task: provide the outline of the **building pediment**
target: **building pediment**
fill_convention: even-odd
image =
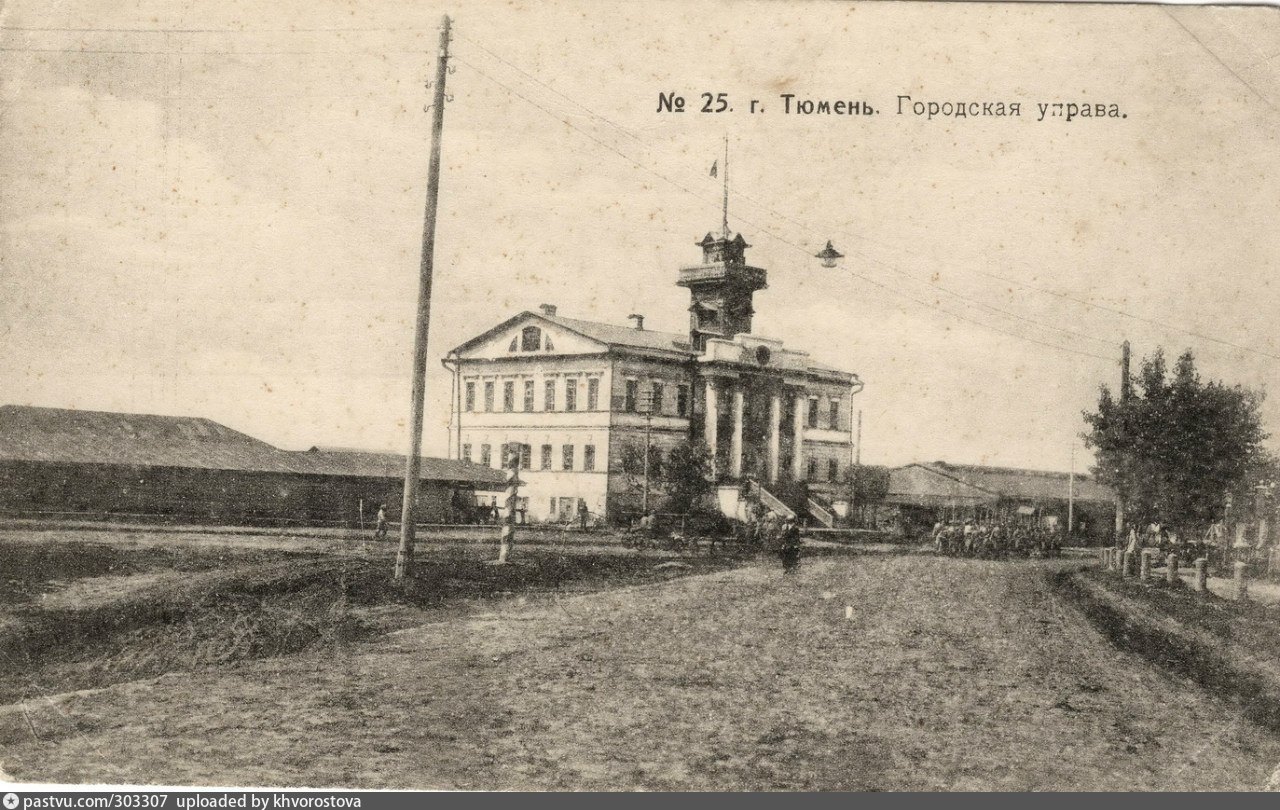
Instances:
[[[545,355],[601,354],[609,349],[606,344],[531,312],[525,312],[480,335],[455,349],[456,356],[462,359],[480,359],[493,360]]]
[[[740,334],[731,339],[711,338],[707,340],[706,349],[699,361],[704,364],[725,364],[758,368],[781,372],[804,373],[809,369],[809,357],[807,353],[790,350],[784,347],[782,341],[748,334]]]

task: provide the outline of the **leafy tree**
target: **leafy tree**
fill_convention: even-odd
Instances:
[[[712,491],[710,454],[702,442],[684,441],[670,449],[663,466],[663,484],[667,495],[666,508],[671,512],[688,513],[698,510]]]
[[[888,496],[890,481],[889,468],[872,465],[857,465],[847,469],[844,476],[845,493],[856,505],[864,505],[882,502]]]
[[[1186,526],[1201,526],[1219,518],[1225,495],[1239,488],[1264,457],[1261,444],[1267,435],[1262,431],[1260,412],[1263,393],[1237,386],[1201,381],[1190,350],[1180,356],[1170,377],[1162,350],[1144,359],[1133,393],[1128,399],[1114,397],[1106,385],[1101,386],[1097,411],[1082,414],[1090,430],[1082,435],[1087,446],[1095,450],[1096,462],[1093,471],[1097,480],[1117,490],[1130,523],[1158,519]]]

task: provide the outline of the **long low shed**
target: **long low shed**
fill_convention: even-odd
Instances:
[[[17,516],[86,517],[130,517],[212,523],[323,525],[358,525],[372,520],[380,504],[387,504],[389,514],[398,515],[406,458],[395,454],[332,450],[286,451],[207,419],[31,407],[0,405],[0,512]],[[423,457],[417,514],[422,522],[466,521],[475,501],[475,491],[500,491],[504,481],[503,472],[470,462]]]

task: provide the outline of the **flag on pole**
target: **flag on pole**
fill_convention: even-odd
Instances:
[[[712,166],[710,169],[710,177],[717,177],[718,171],[718,160],[714,161]]]

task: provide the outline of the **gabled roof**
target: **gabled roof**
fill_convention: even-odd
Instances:
[[[50,462],[174,467],[231,470],[264,470],[302,473],[303,462],[296,461],[285,451],[205,418],[107,412],[7,405],[0,407],[0,459]]]
[[[1111,489],[1080,473],[1075,474],[1072,486],[1070,473],[977,465],[961,465],[942,462],[934,462],[923,466],[935,468],[981,488],[996,492],[1005,498],[1017,500],[1067,500],[1069,487],[1073,490],[1074,498],[1079,501],[1114,502],[1115,496]]]
[[[402,478],[405,474],[407,455],[360,450],[331,450],[313,448],[295,455],[303,456],[316,474],[363,477]],[[505,486],[505,475],[502,471],[468,461],[427,457],[422,457],[419,477],[424,480],[473,484],[485,488],[499,489]]]
[[[362,451],[286,451],[205,418],[122,413],[10,405],[0,406],[0,460],[74,464],[90,464],[389,478],[403,478],[406,457]],[[473,483],[479,485],[500,485],[506,480],[502,472],[469,462],[423,457],[421,480]]]
[[[890,470],[889,490],[887,500],[892,503],[936,504],[941,503],[996,503],[999,499],[999,494],[971,483],[926,464],[911,464]]]
[[[612,348],[616,347],[662,351],[682,354],[691,357],[695,355],[689,342],[688,336],[681,333],[662,332],[625,326],[567,318],[560,316],[524,311],[456,347],[453,351],[460,352],[487,339],[494,334],[509,328],[517,322],[527,319],[532,319],[555,325]]]

